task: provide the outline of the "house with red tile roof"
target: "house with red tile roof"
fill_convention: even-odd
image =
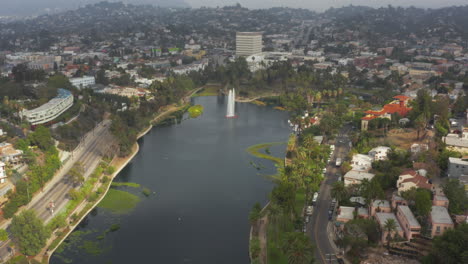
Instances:
[[[431,191],[432,189],[432,185],[429,181],[429,179],[421,175],[416,171],[412,169],[407,169],[401,173],[397,181],[398,195],[400,195],[402,191],[403,192],[411,189],[412,188],[422,188],[427,189]]]
[[[379,110],[369,110],[365,112],[367,114],[361,118],[361,130],[366,131],[368,128],[368,123],[372,120],[378,118],[386,118],[391,119],[391,115],[397,113],[399,116],[404,117],[413,109],[408,106],[408,103],[411,98],[407,96],[403,95],[398,95],[393,97],[395,100],[390,103],[385,105]]]

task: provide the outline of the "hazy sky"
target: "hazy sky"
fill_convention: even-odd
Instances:
[[[266,8],[276,6],[301,7],[316,10],[323,10],[332,7],[339,7],[346,6],[351,4],[356,5],[362,5],[375,7],[386,6],[390,4],[394,6],[404,6],[429,7],[434,8],[455,5],[468,5],[468,0],[185,0],[185,2],[195,7],[206,6],[218,6],[231,5],[235,3],[239,3],[243,6],[250,8]]]
[[[339,7],[346,6],[351,4],[356,5],[362,5],[375,7],[391,5],[396,6],[408,6],[413,5],[419,7],[429,7],[434,8],[453,5],[468,5],[468,0],[106,0],[112,2],[120,1],[126,3],[151,3],[162,6],[181,6],[183,1],[193,7],[207,6],[211,7],[231,5],[239,3],[243,6],[250,8],[261,8],[278,7],[282,6],[307,8],[313,10],[322,11],[331,7]],[[31,15],[54,11],[62,11],[68,9],[73,9],[86,4],[99,2],[104,0],[0,0],[0,15]]]

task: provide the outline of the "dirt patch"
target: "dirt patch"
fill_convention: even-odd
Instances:
[[[432,131],[421,131],[419,141],[418,138],[418,134],[416,129],[412,129],[406,128],[408,129],[393,129],[388,132],[386,140],[391,144],[403,149],[409,149],[413,143],[427,143],[427,139],[431,139],[433,135]]]
[[[420,262],[416,260],[398,256],[391,255],[387,255],[386,256],[387,252],[384,248],[375,248],[377,249],[373,249],[369,250],[368,258],[362,261],[361,260],[361,264],[414,264],[419,264]]]

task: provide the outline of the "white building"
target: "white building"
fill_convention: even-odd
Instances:
[[[58,89],[58,95],[45,104],[37,108],[30,110],[24,110],[21,115],[29,121],[32,125],[36,125],[46,123],[54,119],[64,112],[73,105],[73,96],[70,91],[63,89]]]
[[[5,165],[4,163],[0,161],[0,183],[4,183],[6,178],[7,178],[5,170]]]
[[[84,77],[72,78],[70,79],[70,83],[75,87],[79,89],[82,88],[88,87],[95,84],[95,77],[93,76],[82,76]]]
[[[344,182],[345,186],[348,186],[354,184],[359,184],[363,181],[362,180],[366,179],[370,181],[375,175],[375,174],[359,171],[351,170],[344,175]]]
[[[260,32],[237,32],[236,35],[236,55],[239,56],[247,56],[260,53],[262,52],[262,33]]]
[[[358,171],[362,171],[366,172],[370,170],[372,167],[372,165],[373,159],[367,155],[359,154],[354,154],[352,158],[351,165],[353,170]]]
[[[391,149],[390,147],[383,146],[379,146],[372,149],[368,152],[369,156],[374,160],[372,161],[386,160],[388,157],[388,153],[389,153]]]

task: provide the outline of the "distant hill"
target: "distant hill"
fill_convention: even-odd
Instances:
[[[57,13],[76,8],[83,7],[87,5],[102,2],[102,0],[27,0],[7,0],[2,2],[0,10],[0,16],[35,16],[50,13]],[[182,0],[112,0],[108,0],[108,2],[120,2],[132,4],[149,4],[162,7],[190,7]]]

